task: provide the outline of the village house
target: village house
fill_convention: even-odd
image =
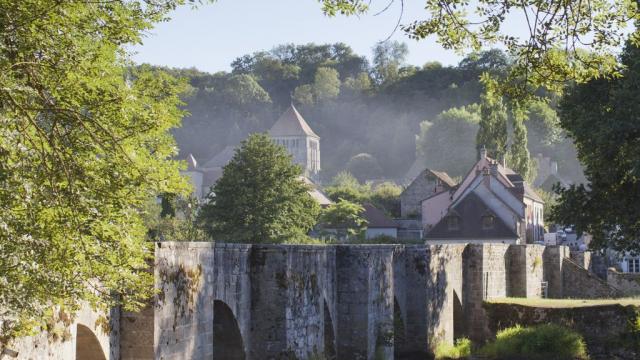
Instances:
[[[433,194],[422,201],[422,223],[428,244],[457,242],[472,243],[498,242],[514,244],[542,242],[544,233],[543,210],[544,202],[523,179],[520,175],[487,156],[486,150],[482,149],[480,158],[463,179],[455,188],[443,190]]]
[[[437,171],[429,169],[425,169],[419,173],[400,195],[401,211],[401,218],[406,219],[420,219],[422,211],[422,200],[431,195],[440,192],[453,189],[456,185],[454,180],[445,172]]]
[[[367,203],[363,205],[364,211],[362,216],[367,222],[367,228],[365,232],[365,239],[371,239],[382,236],[396,239],[398,236],[398,225],[381,210],[371,204]]]

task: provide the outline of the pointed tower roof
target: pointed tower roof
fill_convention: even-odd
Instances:
[[[320,138],[313,131],[292,103],[290,106],[275,123],[269,131],[269,134],[274,137],[281,136],[310,136]]]

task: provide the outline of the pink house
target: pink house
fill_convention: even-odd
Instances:
[[[422,222],[427,243],[477,242],[532,243],[543,240],[543,201],[523,179],[520,175],[487,156],[486,151],[482,151],[480,158],[456,187],[432,195],[422,201]]]

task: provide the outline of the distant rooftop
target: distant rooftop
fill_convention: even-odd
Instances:
[[[214,168],[219,168],[223,167],[229,163],[233,157],[235,153],[235,146],[226,146],[224,149],[214,156],[203,165],[200,167],[205,169]]]
[[[318,138],[320,137],[314,132],[294,106],[292,103],[290,106],[275,123],[269,131],[269,134],[274,137],[285,136],[310,136]]]

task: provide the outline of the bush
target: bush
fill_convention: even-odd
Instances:
[[[455,345],[443,343],[438,344],[435,350],[435,359],[465,359],[469,357],[471,353],[471,341],[466,338],[461,338],[456,341]]]
[[[517,326],[498,331],[496,340],[487,344],[479,350],[479,354],[487,357],[491,359],[509,359],[546,360],[581,359],[588,359],[585,343],[581,335],[571,330],[564,327],[552,324],[546,324],[530,327],[525,327]]]

